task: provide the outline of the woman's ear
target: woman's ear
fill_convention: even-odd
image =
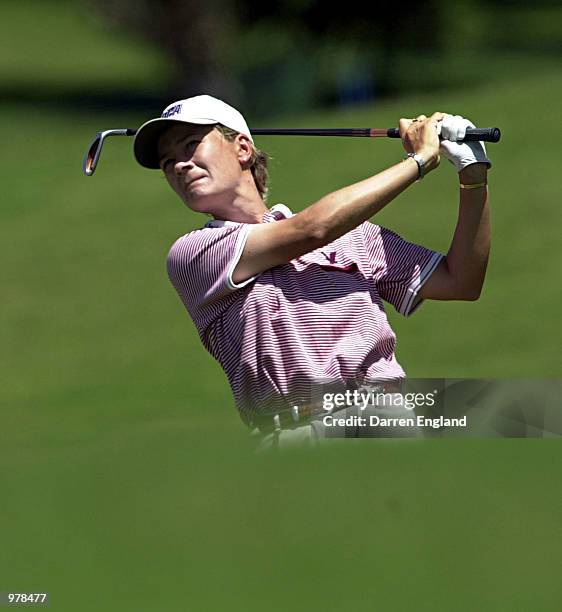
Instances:
[[[254,148],[252,142],[246,135],[242,134],[238,134],[235,141],[237,148],[237,153],[239,161],[245,170],[251,159]]]

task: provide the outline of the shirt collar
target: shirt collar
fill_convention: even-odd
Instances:
[[[289,218],[293,216],[292,212],[285,204],[279,203],[271,207],[264,215],[261,222],[270,222]],[[205,228],[219,228],[227,226],[236,226],[242,224],[238,222],[218,220],[212,220],[205,224]]]

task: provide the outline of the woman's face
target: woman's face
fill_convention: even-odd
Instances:
[[[191,210],[221,215],[223,210],[227,210],[234,198],[242,177],[243,168],[240,162],[238,141],[242,134],[233,142],[229,142],[213,126],[205,125],[184,124],[171,127],[159,138],[158,151],[161,167],[169,184]]]

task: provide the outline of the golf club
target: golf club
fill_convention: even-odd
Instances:
[[[377,137],[400,138],[399,128],[258,128],[249,130],[252,135],[277,135],[330,136],[365,137]],[[128,136],[133,136],[137,133],[137,129],[123,128],[105,130],[97,133],[90,146],[83,161],[83,172],[88,176],[92,176],[99,160],[104,140],[109,136],[121,135]],[[500,141],[501,135],[500,128],[467,128],[464,141],[483,141],[495,143]]]

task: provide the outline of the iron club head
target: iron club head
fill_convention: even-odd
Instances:
[[[128,136],[132,136],[136,134],[136,129],[124,128],[122,129],[111,129],[98,132],[89,147],[83,161],[83,171],[87,176],[91,176],[94,173],[101,154],[102,147],[105,139],[109,136],[121,135]]]

